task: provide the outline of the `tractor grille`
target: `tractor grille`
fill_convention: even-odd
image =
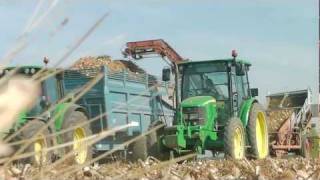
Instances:
[[[202,125],[204,124],[205,116],[205,112],[203,108],[201,107],[185,107],[187,108],[183,108],[183,116],[186,123],[192,125]]]

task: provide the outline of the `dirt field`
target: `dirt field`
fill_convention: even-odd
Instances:
[[[151,158],[145,161],[141,161],[134,163],[119,161],[112,162],[100,165],[96,164],[87,167],[68,175],[68,172],[62,173],[64,169],[69,166],[65,165],[51,171],[42,173],[42,177],[37,178],[50,180],[57,179],[76,179],[74,180],[87,179],[97,180],[104,179],[109,180],[113,179],[144,180],[150,180],[154,179],[165,180],[180,180],[184,179],[189,180],[207,180],[227,179],[225,180],[240,179],[264,180],[273,179],[285,180],[300,179],[320,179],[320,162],[316,160],[309,160],[298,157],[293,158],[281,159],[276,159],[268,158],[264,160],[243,160],[239,161],[220,159],[222,160],[201,160],[183,161],[179,163],[165,162],[160,162],[155,159]],[[12,179],[33,179],[35,175],[41,174],[42,168],[29,167],[23,175],[13,175]],[[14,174],[12,169],[8,174]],[[24,171],[22,167],[20,172]]]

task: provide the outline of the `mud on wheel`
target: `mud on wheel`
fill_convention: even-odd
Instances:
[[[76,127],[73,131],[69,131],[63,135],[63,139],[64,143],[73,141],[73,145],[65,148],[65,153],[69,153],[69,152],[73,151],[74,155],[72,159],[70,159],[73,163],[80,164],[84,164],[87,160],[91,159],[92,155],[91,146],[87,145],[88,141],[83,141],[85,138],[92,135],[92,132],[90,128],[90,124],[85,124],[87,125],[77,127],[76,126],[83,123],[88,121],[87,117],[83,112],[79,111],[73,111],[69,114],[67,114],[67,118],[63,121],[62,129],[67,129],[73,127]]]
[[[225,153],[227,157],[231,157],[233,159],[240,159],[244,158],[245,154],[245,131],[242,123],[239,118],[234,117],[230,119],[229,119],[225,127],[224,134],[224,145]]]
[[[257,159],[261,159],[266,158],[269,154],[269,143],[268,130],[266,116],[265,112],[262,107],[259,103],[254,103],[251,108],[249,119],[247,126],[247,130],[248,138],[250,146],[250,151],[255,158]]]
[[[35,136],[34,136],[38,131],[41,128],[46,125],[45,123],[39,120],[31,120],[24,126],[26,126],[19,136],[19,140],[27,140],[32,138],[36,139],[31,144],[26,150],[27,153],[32,152],[36,153],[32,157],[21,160],[21,162],[26,163],[31,163],[34,165],[38,166],[45,165],[51,163],[51,160],[52,152],[47,152],[43,150],[53,145],[52,144],[51,139],[47,137],[50,133],[51,132],[47,129],[43,130],[39,135]]]
[[[139,159],[144,160],[149,156],[152,156],[158,159],[164,160],[169,159],[170,155],[168,151],[163,151],[162,147],[160,143],[160,136],[163,135],[164,127],[162,127],[158,129],[141,138],[140,138],[130,146],[131,152],[132,150],[131,160],[135,161]],[[163,124],[163,122],[159,121],[155,121],[149,126],[148,130],[150,130],[158,126],[164,125]]]

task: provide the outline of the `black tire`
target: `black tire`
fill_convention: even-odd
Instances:
[[[88,121],[87,117],[83,112],[79,111],[73,111],[69,113],[71,114],[67,114],[66,119],[65,118],[62,126],[62,130],[77,126],[79,124],[81,124]],[[86,124],[86,125],[80,127],[73,130],[67,132],[63,134],[63,138],[62,138],[64,143],[72,141],[74,141],[74,135],[78,130],[79,131],[84,133],[84,138],[92,135],[92,130],[91,132],[90,124]],[[79,160],[78,159],[75,152],[74,157],[68,160],[72,163],[78,164],[82,164],[84,163],[92,158],[92,147],[91,145],[86,147],[86,157]],[[74,150],[74,145],[70,145],[65,148],[65,153],[68,153]],[[86,145],[85,143],[89,142],[87,141],[83,141],[83,144]]]
[[[152,156],[160,160],[169,160],[170,156],[170,150],[162,145],[161,142],[162,142],[161,139],[163,137],[164,133],[164,129],[165,125],[157,130],[150,133],[147,137],[147,141],[148,155],[151,156]],[[163,122],[159,121],[156,121],[150,125],[149,130],[156,127],[160,125],[164,125]]]
[[[164,132],[164,127],[162,127],[154,131],[142,138],[141,138],[134,143],[133,142],[132,149],[132,159],[135,160],[142,159],[140,160],[145,160],[148,156],[152,156],[158,159],[162,160],[169,159],[170,155],[170,153],[164,150],[160,143],[160,139]],[[151,129],[163,124],[161,121],[154,121],[150,126],[148,130],[152,130]]]
[[[158,131],[154,131],[152,132],[146,136],[147,148],[148,155],[151,156],[158,158],[159,158],[160,152],[158,141]],[[154,126],[150,126],[149,130],[156,126],[155,124]]]
[[[251,108],[250,112],[249,119],[247,126],[247,130],[248,138],[250,146],[250,152],[253,157],[257,159],[262,159],[266,158],[269,154],[269,139],[268,132],[267,117],[262,107],[259,103],[254,103]],[[256,126],[259,125],[260,129],[259,133],[256,130]],[[257,134],[259,134],[260,131],[260,136],[261,136],[260,140],[256,140],[259,138]]]
[[[19,138],[21,140],[25,140],[29,139],[34,138],[33,136],[37,133],[39,129],[46,125],[43,121],[37,120],[30,120],[25,126],[27,127],[20,133]],[[29,158],[24,159],[18,162],[29,163],[38,166],[46,165],[51,163],[52,153],[53,155],[52,151],[48,151],[50,152],[44,152],[41,154],[35,155]],[[38,146],[42,146],[42,148],[48,148],[52,146],[52,142],[50,138],[47,137],[50,133],[49,129],[44,129],[41,134],[40,132],[40,137],[43,137],[38,141],[37,142]],[[36,142],[34,142],[28,146],[25,152],[35,152],[35,150]]]
[[[145,136],[140,138],[132,144],[132,158],[130,158],[134,161],[140,160],[138,159],[144,160],[148,157],[148,153],[147,140],[147,136],[146,138]]]
[[[242,123],[239,118],[234,117],[230,119],[229,119],[224,129],[224,147],[225,155],[233,159],[241,159],[245,157],[245,131]],[[239,143],[239,147],[237,150],[234,142],[234,138],[237,138]]]

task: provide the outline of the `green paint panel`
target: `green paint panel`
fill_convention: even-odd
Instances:
[[[208,143],[208,141],[214,141],[218,139],[217,133],[212,131],[214,131],[212,124],[215,124],[216,119],[217,115],[216,106],[216,101],[214,97],[208,96],[196,96],[194,97],[190,97],[184,100],[179,108],[179,112],[177,117],[179,118],[180,125],[177,126],[177,130],[176,134],[177,140],[177,145],[178,151],[182,151],[186,149],[190,145],[197,145],[196,149],[203,151]],[[203,112],[204,124],[198,125],[185,125],[186,121],[182,115],[182,109],[190,107],[195,108],[201,108]]]
[[[249,114],[253,103],[257,102],[257,100],[253,98],[252,98],[250,99],[249,99],[243,102],[242,106],[241,106],[239,114],[239,118],[240,118],[245,128],[247,124],[249,119]]]
[[[213,97],[209,96],[193,96],[195,97],[191,97],[184,100],[181,104],[182,107],[200,107],[206,105],[206,103],[215,102],[215,99]]]
[[[54,111],[53,116],[56,116],[55,122],[54,123],[56,132],[61,130],[64,118],[65,118],[65,114],[68,108],[70,107],[71,103],[61,103],[57,105]]]

